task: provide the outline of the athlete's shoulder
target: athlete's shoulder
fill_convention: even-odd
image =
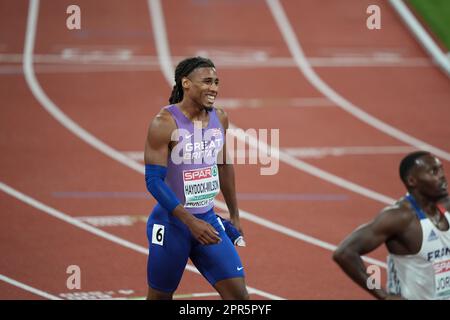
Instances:
[[[172,114],[171,113],[168,109],[167,106],[166,107],[162,107],[156,116],[155,119],[158,118],[158,119],[167,120],[172,118]]]
[[[386,207],[380,212],[379,217],[380,219],[384,219],[386,222],[394,224],[400,227],[405,227],[409,225],[415,219],[415,215],[413,210],[409,202],[404,198],[402,198],[392,205]]]
[[[171,113],[168,111],[166,107],[162,107],[164,108],[161,108],[157,115],[153,118],[152,122],[152,126],[156,126],[160,128],[162,127],[163,128],[167,127],[171,128],[176,125]]]
[[[218,106],[214,106],[214,110],[215,110],[217,115],[220,117],[228,117],[228,116],[226,112],[223,108],[224,107]]]
[[[148,130],[148,138],[152,137],[153,140],[160,141],[169,141],[172,133],[176,128],[176,123],[171,114],[166,108],[162,108],[151,121]]]
[[[214,109],[217,115],[217,116],[222,124],[224,128],[228,128],[229,121],[228,119],[228,115],[225,110],[221,107],[217,106],[214,106]]]

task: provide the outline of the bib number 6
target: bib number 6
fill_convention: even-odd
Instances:
[[[152,244],[155,244],[163,246],[164,238],[165,225],[154,224],[153,226],[152,235]]]

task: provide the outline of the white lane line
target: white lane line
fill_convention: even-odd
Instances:
[[[322,248],[331,251],[335,251],[337,248],[337,246],[332,244],[296,231],[268,220],[246,211],[240,208],[240,216],[264,227],[291,237],[305,242]],[[379,260],[369,257],[363,256],[362,259],[367,262],[371,264],[377,265],[386,269],[387,268],[387,264]],[[214,204],[219,208],[223,210],[228,210],[227,206],[222,202],[218,202]]]
[[[200,293],[182,294],[174,295],[174,299],[178,299],[195,298],[199,298],[217,296],[221,296],[216,292],[203,292],[205,293]]]
[[[265,0],[274,18],[283,38],[287,45],[299,69],[310,83],[320,92],[326,97],[347,112],[369,125],[388,135],[415,147],[419,149],[424,149],[433,153],[440,158],[450,161],[450,153],[429,144],[403,132],[396,128],[378,119],[364,111],[340,95],[321,79],[313,69],[307,60],[305,56],[299,41],[279,0]]]
[[[408,146],[353,146],[349,147],[303,147],[283,148],[279,150],[293,156],[302,159],[310,159],[323,158],[329,156],[340,157],[350,155],[359,155],[364,156],[375,155],[373,156],[382,155],[402,155],[417,150],[416,148]],[[144,161],[144,151],[125,151],[122,153],[131,159],[142,162]],[[246,149],[241,149],[237,148],[234,152],[242,151],[249,151]],[[248,152],[244,153],[248,157]]]
[[[60,110],[50,99],[42,89],[37,81],[34,70],[33,61],[33,55],[39,5],[39,0],[30,0],[27,22],[27,26],[24,49],[24,55],[23,66],[25,78],[28,85],[33,94],[43,107],[61,124],[81,139],[86,142],[94,148],[98,150],[119,162],[139,172],[144,173],[144,168],[140,165],[129,160],[126,156],[112,148],[91,134],[81,127]]]
[[[0,189],[4,192],[17,199],[33,207],[67,223],[115,243],[132,250],[144,254],[148,254],[148,250],[143,247],[108,233],[102,230],[92,226],[68,215],[41,202],[9,186],[2,182],[0,182]]]
[[[395,199],[374,191],[352,182],[314,166],[309,164],[271,146],[253,136],[247,134],[243,131],[239,130],[230,123],[230,128],[234,129],[235,131],[234,135],[241,141],[246,143],[253,148],[259,148],[263,154],[270,154],[272,158],[277,158],[281,161],[299,170],[307,173],[320,179],[324,180],[348,190],[385,204],[391,205],[395,203]]]
[[[147,216],[141,216],[119,215],[114,216],[79,216],[75,218],[78,220],[87,223],[96,227],[107,227],[128,226],[132,226],[140,221],[141,222],[147,222]]]
[[[39,296],[52,300],[63,300],[63,299],[43,291],[30,286],[18,281],[1,274],[0,275],[0,280],[8,283],[12,285]]]
[[[178,294],[174,294],[173,297],[174,300],[184,299],[201,298],[217,296],[221,296],[216,292],[203,292],[201,293],[196,293]],[[143,296],[139,297],[121,297],[106,299],[109,300],[146,300],[146,296]]]
[[[432,58],[448,77],[450,77],[450,61],[447,57],[445,53],[442,51],[429,34],[409,9],[407,5],[401,0],[389,0],[390,3],[394,8],[411,31],[420,44],[422,45]]]
[[[329,156],[334,156],[336,157],[350,155],[361,155],[361,156],[394,154],[403,155],[410,152],[417,150],[416,148],[408,146],[353,146],[349,147],[314,147],[310,148],[306,147],[302,148],[284,148],[283,150],[290,155],[301,158],[321,158]]]
[[[97,228],[76,219],[35,199],[11,187],[0,181],[0,189],[9,195],[39,210],[44,212],[53,217],[61,220],[83,230],[132,250],[143,254],[148,255],[148,249],[144,247],[121,238]],[[256,293],[269,299],[278,300],[284,300],[284,298],[247,286],[249,293]],[[200,272],[193,266],[188,264],[185,269],[200,275]]]
[[[174,294],[173,297],[174,300],[184,299],[201,298],[217,296],[221,296],[216,292],[205,292],[203,293],[196,293],[178,294]],[[145,295],[141,297],[120,297],[108,299],[109,300],[146,300],[146,299]]]
[[[141,68],[146,71],[151,70],[159,70],[159,62],[157,56],[144,55],[135,55],[131,54],[125,58],[120,52],[95,50],[91,52],[79,53],[77,52],[68,56],[64,54],[64,51],[60,53],[34,54],[34,62],[38,67],[47,65],[47,67],[53,66],[54,68],[73,66],[82,67],[97,66],[100,71],[102,67],[106,70],[122,70],[130,67]],[[415,58],[396,56],[368,56],[331,56],[309,57],[307,59],[312,66],[319,67],[419,67],[428,67],[433,66],[427,58]],[[243,59],[235,55],[231,56],[222,56],[213,54],[209,55],[221,69],[248,68],[286,67],[297,68],[294,60],[290,57],[270,57],[268,56],[263,59]],[[12,63],[10,64],[22,63],[23,59],[23,54],[15,53],[0,53],[0,63]],[[186,57],[182,56],[171,56],[171,63],[179,61]]]
[[[315,107],[313,108],[322,107],[336,107],[332,102],[325,98],[321,98],[313,97],[308,98],[304,97],[305,98],[249,98],[245,99],[241,98],[217,98],[214,105],[220,106],[226,109],[249,108],[269,108],[292,107],[298,108]]]
[[[175,84],[172,61],[169,47],[167,44],[167,34],[165,25],[164,16],[161,4],[159,0],[148,0],[147,2],[152,25],[153,34],[155,38],[155,43],[158,55],[158,59],[161,70],[164,76],[169,82],[169,84]]]

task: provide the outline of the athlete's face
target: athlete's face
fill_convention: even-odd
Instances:
[[[208,110],[212,109],[214,103],[218,93],[219,85],[219,79],[215,68],[207,67],[195,69],[189,76],[185,78],[186,83],[185,88],[187,89],[185,93],[189,95],[189,98],[206,109]]]
[[[448,186],[441,161],[435,157],[430,155],[426,155],[416,160],[416,164],[412,170],[409,179],[410,185],[418,190],[422,194],[433,199],[439,199],[448,195]]]

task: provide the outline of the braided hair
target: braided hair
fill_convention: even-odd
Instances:
[[[184,93],[181,81],[183,77],[187,77],[191,72],[198,68],[206,67],[210,67],[215,68],[215,66],[211,60],[206,58],[200,57],[195,57],[187,58],[181,61],[177,66],[175,70],[175,84],[172,91],[169,101],[170,104],[174,104],[182,101]]]

